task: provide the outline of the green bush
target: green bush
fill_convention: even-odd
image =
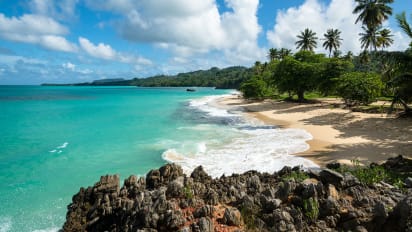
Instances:
[[[266,95],[267,86],[266,82],[255,76],[245,82],[241,85],[240,90],[243,94],[243,98],[244,97],[248,99],[261,99],[265,97]]]
[[[380,95],[383,88],[383,84],[380,78],[380,75],[374,73],[358,72],[351,72],[342,75],[338,80],[337,92],[339,96],[343,98],[347,106],[362,105],[367,105],[375,101]]]
[[[309,178],[309,175],[304,172],[298,171],[294,171],[282,177],[283,180],[293,180],[297,182],[302,182],[304,180]]]

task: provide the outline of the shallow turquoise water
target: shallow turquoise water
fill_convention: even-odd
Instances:
[[[190,130],[200,124],[198,120],[204,118],[188,106],[189,100],[209,95],[225,94],[230,91],[200,88],[195,92],[188,93],[182,88],[156,88],[116,87],[51,87],[29,86],[0,86],[0,231],[20,231],[55,230],[61,227],[65,217],[66,207],[71,202],[71,196],[77,192],[81,186],[89,186],[98,180],[101,175],[118,173],[123,179],[132,174],[143,175],[152,168],[156,168],[167,162],[161,157],[164,151],[179,144],[186,144],[186,150],[199,149],[191,146],[193,140],[204,141],[216,136],[219,130],[225,130],[216,122],[206,130]],[[234,134],[221,132],[229,137]]]
[[[231,90],[217,90],[209,88],[198,88],[196,92],[186,92],[186,88],[89,87],[0,86],[0,232],[13,231],[57,231],[62,225],[65,219],[66,208],[73,194],[77,193],[81,186],[89,186],[98,181],[101,175],[119,174],[123,180],[132,174],[145,175],[150,169],[159,167],[167,162],[174,162],[180,165],[187,174],[200,164],[213,177],[252,170],[271,172],[281,169],[284,165],[310,167],[316,166],[313,162],[291,155],[308,149],[306,141],[312,138],[307,132],[299,129],[281,129],[274,126],[263,125],[262,122],[246,118],[236,106],[225,109],[216,107],[215,100]]]

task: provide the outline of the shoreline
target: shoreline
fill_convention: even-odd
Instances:
[[[335,99],[325,99],[318,103],[310,104],[306,104],[269,100],[258,102],[254,102],[243,99],[239,94],[233,94],[221,98],[217,100],[217,104],[221,107],[227,109],[239,108],[243,109],[245,116],[255,118],[266,124],[278,126],[282,128],[293,128],[304,129],[312,135],[314,139],[306,141],[310,148],[306,151],[291,155],[302,157],[312,161],[323,168],[327,163],[338,162],[351,165],[351,160],[358,160],[363,164],[368,164],[373,162],[380,163],[391,157],[402,155],[412,159],[412,119],[398,119],[393,116],[389,116],[385,114],[374,114],[355,112],[346,109],[336,108],[339,101]]]

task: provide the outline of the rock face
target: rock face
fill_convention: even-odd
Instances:
[[[131,176],[125,180],[122,187],[118,175],[104,176],[92,187],[82,188],[73,198],[69,206],[63,231],[126,231],[200,231],[204,232],[219,231],[393,231],[412,231],[412,189],[398,190],[389,185],[379,184],[368,186],[361,184],[357,178],[347,173],[343,175],[327,168],[315,174],[309,173],[311,177],[304,180],[297,180],[288,177],[293,172],[303,172],[296,168],[285,168],[274,174],[261,173],[250,171],[240,175],[236,174],[213,179],[200,166],[194,170],[190,177],[186,176],[180,167],[174,164],[168,164],[158,169],[150,171],[145,178]],[[393,160],[389,160],[385,165],[398,168],[404,172],[411,171],[400,166]],[[399,162],[410,163],[398,159]]]

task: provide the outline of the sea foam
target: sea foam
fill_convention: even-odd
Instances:
[[[319,167],[311,161],[297,156],[291,155],[309,149],[309,145],[305,142],[312,139],[312,135],[301,129],[283,129],[263,124],[263,122],[253,119],[244,118],[240,113],[216,107],[214,103],[220,96],[210,96],[190,101],[189,106],[202,111],[210,117],[215,117],[242,118],[242,120],[236,120],[236,124],[221,125],[217,127],[201,125],[202,129],[210,128],[211,132],[209,138],[202,141],[193,140],[195,148],[190,150],[184,148],[184,145],[176,145],[166,150],[161,156],[168,162],[173,162],[181,165],[185,172],[189,174],[193,169],[200,165],[213,177],[218,177],[223,174],[228,175],[235,173],[242,173],[250,170],[254,170],[270,173],[279,170],[286,165],[293,166],[299,165],[305,168]],[[195,126],[192,130],[198,130],[200,126]],[[232,136],[225,136],[229,134]]]
[[[12,219],[9,217],[0,217],[0,232],[7,232],[11,230],[12,226]]]

